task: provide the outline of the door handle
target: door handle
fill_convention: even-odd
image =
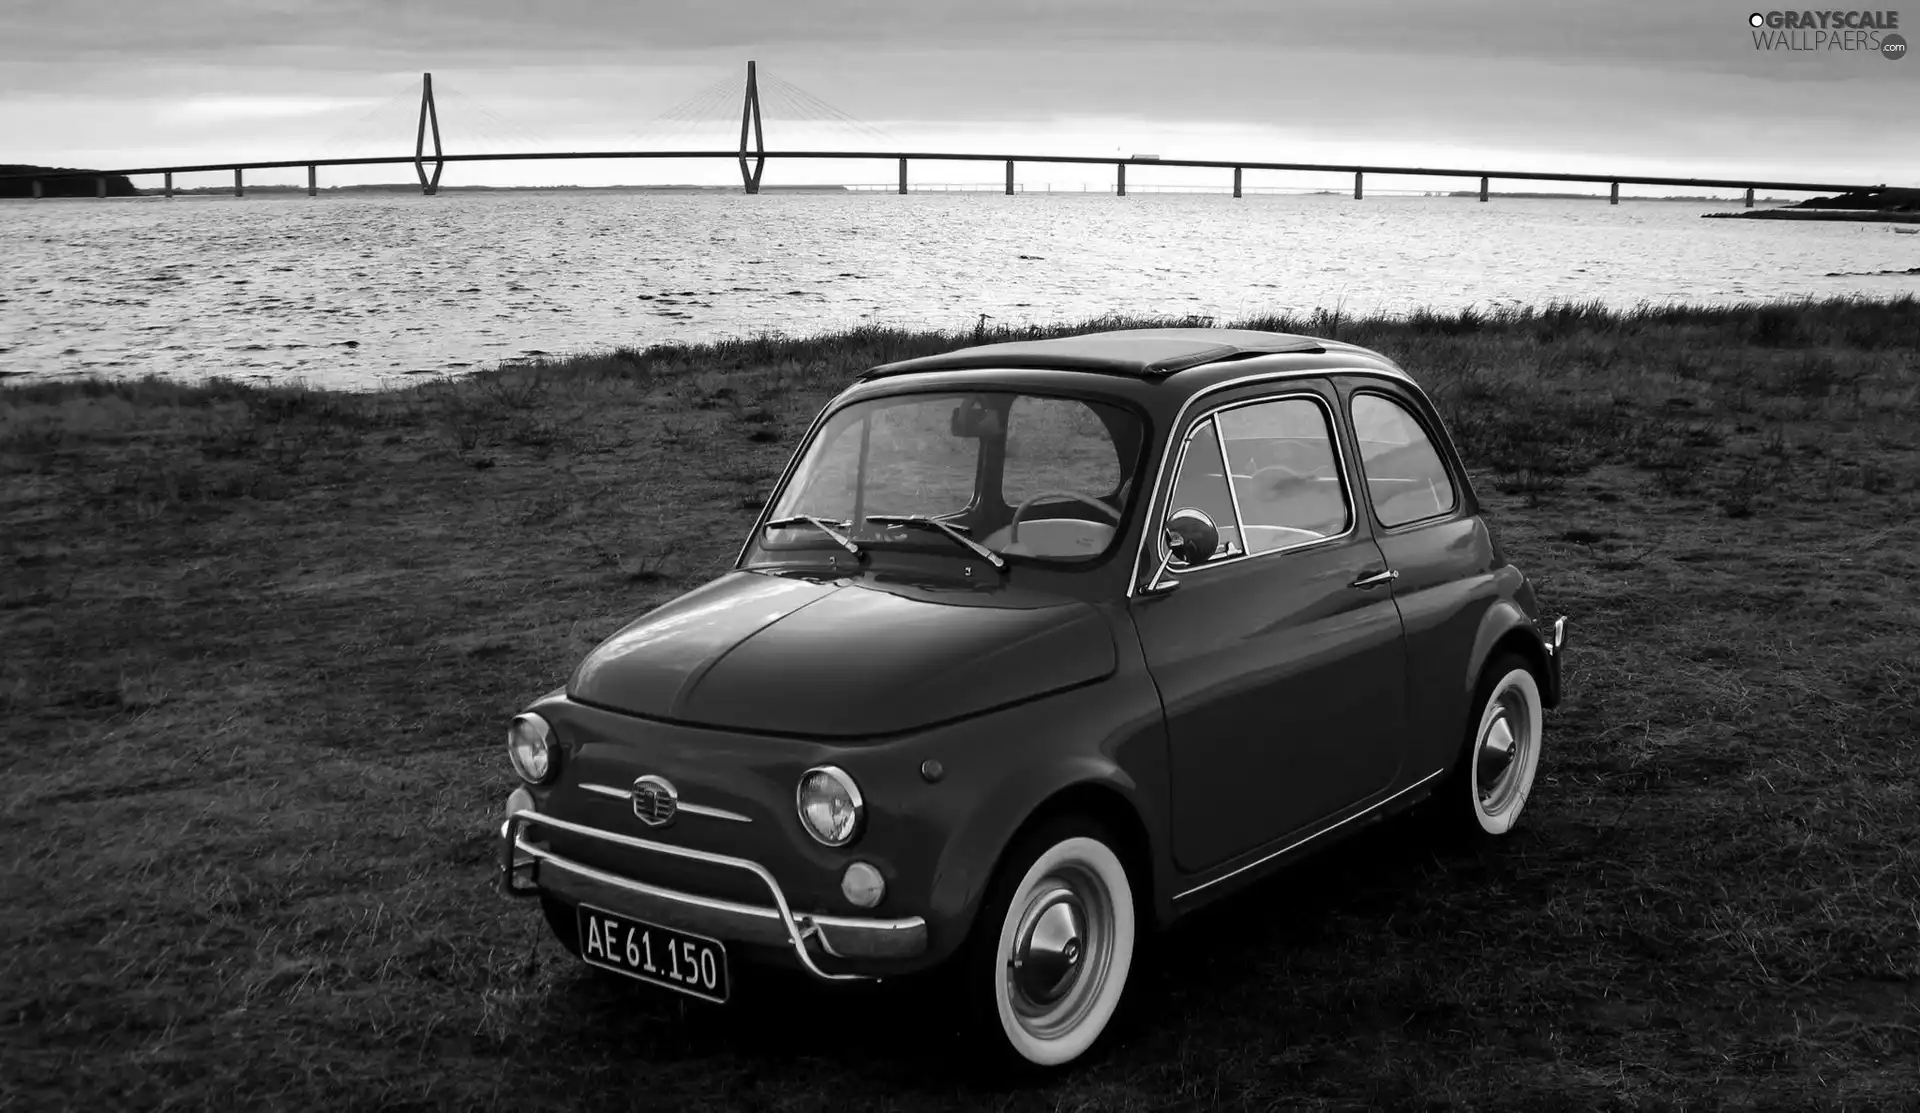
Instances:
[[[1355,588],[1366,589],[1396,580],[1399,574],[1397,570],[1387,570],[1360,577],[1348,586]]]

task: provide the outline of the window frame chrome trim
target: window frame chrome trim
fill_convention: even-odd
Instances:
[[[1307,388],[1225,403],[1207,410],[1190,424],[1212,421],[1216,440],[1220,447],[1225,480],[1236,515],[1236,531],[1243,549],[1240,554],[1184,568],[1167,567],[1168,574],[1176,576],[1228,566],[1246,560],[1299,551],[1353,538],[1359,528],[1357,503],[1346,472],[1346,463],[1337,413],[1320,392]],[[1308,399],[1318,406],[1325,421],[1348,516],[1348,527],[1340,533],[1259,552],[1251,551],[1227,458],[1224,437],[1217,420],[1220,414],[1234,409],[1298,398]],[[1192,438],[1188,436],[1183,442],[1179,458],[1166,485],[1170,505],[1173,486],[1177,484]],[[1134,578],[1126,597],[1131,598],[1136,593],[1139,560],[1136,556]],[[1187,424],[1184,409],[1172,428],[1179,430]],[[1156,541],[1154,553],[1163,558],[1164,537]],[[1325,373],[1315,374],[1300,373],[1289,377],[1312,378],[1325,377]],[[1155,499],[1157,504],[1160,484],[1156,483]],[[1242,382],[1228,385],[1246,385]]]
[[[1353,436],[1356,452],[1355,462],[1364,486],[1367,480],[1363,451],[1352,413],[1353,400],[1363,395],[1370,395],[1384,399],[1399,408],[1411,418],[1425,437],[1452,489],[1453,504],[1444,511],[1397,525],[1388,526],[1380,519],[1369,486],[1367,499],[1370,522],[1382,534],[1392,535],[1457,518],[1467,503],[1462,496],[1463,484],[1460,476],[1455,475],[1447,454],[1442,452],[1432,430],[1415,407],[1409,407],[1404,401],[1375,387],[1356,385],[1348,394],[1345,404],[1347,425]]]

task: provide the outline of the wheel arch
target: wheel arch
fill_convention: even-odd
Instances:
[[[1130,799],[1109,783],[1097,780],[1082,780],[1059,788],[1039,803],[1008,837],[994,863],[994,875],[1004,864],[1005,855],[1031,832],[1048,822],[1068,816],[1084,815],[1112,834],[1118,845],[1113,848],[1128,869],[1130,881],[1134,884],[1136,908],[1149,920],[1157,919],[1152,843],[1144,822]]]
[[[1539,686],[1543,708],[1552,708],[1559,702],[1559,692],[1548,651],[1531,619],[1510,601],[1503,600],[1489,609],[1478,632],[1467,672],[1462,681],[1470,704],[1477,694],[1486,669],[1496,657],[1511,652],[1527,663]]]
[[[1135,795],[1139,788],[1120,766],[1082,761],[1051,769],[1046,777],[1034,777],[1032,769],[1005,784],[1049,785],[1019,793],[1025,799],[990,818],[981,817],[964,836],[949,845],[948,860],[942,864],[942,888],[947,891],[935,900],[964,925],[963,935],[972,933],[988,890],[1021,840],[1045,823],[1065,816],[1085,815],[1110,832],[1133,885],[1136,910],[1142,926],[1163,924],[1167,913],[1158,886],[1157,847]]]

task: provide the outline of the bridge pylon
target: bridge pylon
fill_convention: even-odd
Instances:
[[[744,191],[748,194],[758,194],[765,163],[764,154],[765,148],[755,62],[749,59],[748,64],[739,153],[739,164],[743,180]],[[748,145],[750,128],[757,160],[750,171],[748,165]]]
[[[439,129],[430,73],[423,73],[422,97],[414,163],[424,194],[433,196],[437,192],[444,165],[444,156]],[[433,170],[430,179],[424,164],[425,143],[430,125],[432,134],[435,158]]]

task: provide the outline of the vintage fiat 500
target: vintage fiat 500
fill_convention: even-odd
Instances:
[[[1373,820],[1420,803],[1471,838],[1506,834],[1524,808],[1542,751],[1542,712],[1559,702],[1567,619],[1543,616],[1528,578],[1503,555],[1429,398],[1393,361],[1352,345],[1300,336],[1217,329],[1144,329],[980,346],[873,368],[827,405],[799,446],[731,571],[636,620],[589,653],[565,684],[511,720],[507,747],[517,776],[498,838],[502,889],[539,900],[555,936],[587,964],[721,1003],[755,966],[783,963],[830,982],[941,971],[990,1042],[1014,1064],[1063,1065],[1086,1053],[1116,1012],[1141,935]]]

